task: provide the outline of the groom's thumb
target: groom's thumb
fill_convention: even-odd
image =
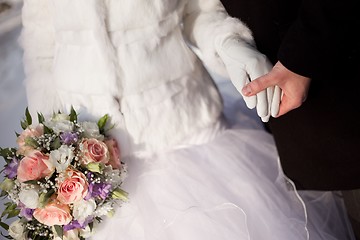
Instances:
[[[275,85],[270,83],[267,78],[267,75],[264,75],[252,81],[243,87],[241,91],[244,96],[251,96],[255,95],[263,90],[264,90],[269,87]]]

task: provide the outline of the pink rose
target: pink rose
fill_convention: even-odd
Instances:
[[[92,138],[90,139],[84,139],[81,144],[82,147],[81,150],[83,152],[81,158],[81,163],[84,165],[88,165],[86,164],[94,162],[97,163],[107,163],[109,160],[109,152],[107,147],[105,143],[96,139]]]
[[[120,151],[117,143],[115,139],[109,139],[104,141],[107,146],[109,151],[110,157],[108,164],[112,166],[113,169],[119,169],[120,167]]]
[[[48,226],[60,225],[64,225],[69,224],[72,219],[72,217],[70,213],[70,208],[65,204],[63,204],[55,200],[48,204],[43,208],[36,208],[33,214],[34,218],[38,220],[41,223]]]
[[[26,138],[31,137],[38,137],[42,135],[43,135],[43,126],[44,125],[40,124],[35,127],[37,128],[33,128],[30,126],[26,129],[18,136],[16,141],[19,147],[18,148],[18,154],[26,155],[29,151],[33,150],[33,148],[29,146],[28,147],[25,143]]]
[[[78,171],[70,169],[67,169],[65,172],[60,175],[59,180],[59,185],[57,195],[58,193],[57,199],[61,202],[65,204],[68,204],[76,202],[82,199],[87,195],[88,189],[88,183],[84,174]]]
[[[23,182],[31,180],[38,180],[47,176],[49,176],[53,173],[54,169],[50,161],[48,156],[44,154],[37,150],[33,150],[26,155],[19,163],[19,165],[17,171],[17,177],[20,182]]]

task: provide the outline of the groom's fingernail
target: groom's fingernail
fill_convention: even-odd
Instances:
[[[242,90],[242,94],[246,96],[249,96],[251,93],[251,88],[249,86],[245,86]]]

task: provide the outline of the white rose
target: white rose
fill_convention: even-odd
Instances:
[[[80,123],[80,125],[84,132],[84,136],[87,138],[94,138],[101,141],[105,138],[104,137],[101,133],[100,135],[98,124],[94,122],[89,122],[85,121],[85,122]]]
[[[15,239],[18,240],[26,240],[25,229],[24,224],[18,219],[10,224],[8,231],[10,236]]]
[[[72,132],[74,128],[74,123],[68,120],[53,120],[52,118],[52,120],[44,122],[44,125],[49,128],[53,130],[54,132],[58,134],[62,132]]]
[[[90,238],[93,234],[93,232],[91,230],[89,226],[87,226],[83,229],[80,229],[79,232],[80,232],[80,236],[86,239]]]
[[[73,209],[73,213],[74,219],[78,220],[79,223],[83,223],[86,219],[88,217],[93,214],[96,208],[96,203],[94,199],[84,200],[83,199],[79,201],[74,203]]]
[[[22,189],[19,194],[19,198],[22,203],[28,208],[34,209],[38,207],[39,201],[39,194],[37,189]]]
[[[51,119],[53,121],[61,121],[68,120],[68,121],[70,120],[70,116],[68,114],[60,113],[56,113],[58,114],[54,114]]]
[[[52,230],[54,237],[53,235],[53,240],[78,240],[80,239],[78,235],[79,235],[79,231],[76,229],[71,230],[67,231],[64,231],[64,233],[63,237],[58,236],[58,235],[54,227],[53,226]]]
[[[77,240],[81,239],[79,237],[79,231],[76,229],[72,229],[74,230],[64,231],[64,233],[63,240]]]
[[[72,148],[66,145],[62,145],[56,150],[54,150],[50,152],[49,161],[54,165],[58,173],[65,171],[70,164],[72,160],[74,157],[74,153]]]

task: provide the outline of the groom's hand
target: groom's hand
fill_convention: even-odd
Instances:
[[[301,106],[304,101],[306,100],[311,80],[310,78],[302,76],[293,72],[289,70],[278,61],[273,68],[269,73],[257,78],[245,86],[242,90],[242,94],[249,97],[254,96],[258,93],[269,87],[277,85],[281,88],[282,92],[281,101],[279,109],[279,113],[272,116],[278,117],[283,115],[292,110]]]

